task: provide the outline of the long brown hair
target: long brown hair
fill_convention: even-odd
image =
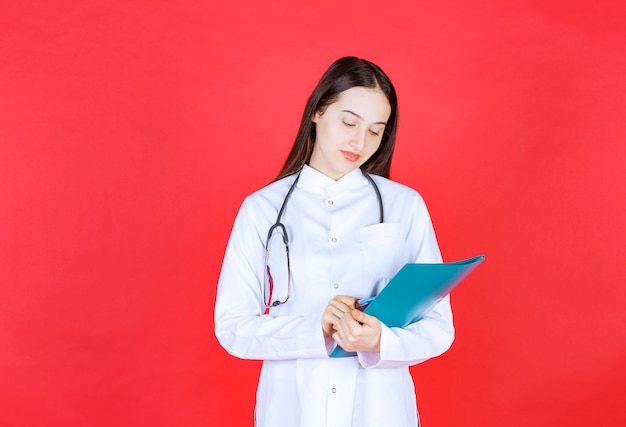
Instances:
[[[380,67],[369,61],[350,56],[341,58],[335,61],[324,74],[308,99],[294,143],[284,165],[276,180],[296,173],[309,161],[313,151],[316,135],[316,129],[312,119],[315,113],[319,111],[323,112],[328,106],[335,102],[342,92],[353,87],[364,87],[372,89],[379,89],[384,93],[390,104],[391,112],[385,128],[379,148],[360,168],[365,172],[388,177],[395,144],[398,115],[396,91],[390,80]]]

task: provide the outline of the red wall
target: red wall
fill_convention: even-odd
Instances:
[[[272,179],[287,154],[307,96],[326,67],[339,56],[353,54],[378,62],[393,79],[399,92],[401,121],[393,177],[421,191],[429,206],[445,260],[451,261],[485,252],[487,260],[452,296],[458,337],[446,355],[413,368],[422,419],[427,426],[626,426],[623,394],[626,383],[624,220],[625,208],[626,8],[621,0],[495,2],[329,1],[306,2],[296,8],[288,1],[257,2],[249,0],[216,5],[211,2],[122,1],[4,2],[0,20],[0,426],[250,426],[259,363],[234,359],[220,349],[212,333],[212,308],[222,255],[236,211],[244,196]]]

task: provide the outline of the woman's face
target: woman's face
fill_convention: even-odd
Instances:
[[[384,93],[378,89],[371,89],[363,87],[353,87],[341,93],[335,102],[331,104],[323,111],[316,112],[312,120],[316,125],[316,138],[312,154],[309,162],[309,166],[336,180],[364,164],[379,148],[385,127],[391,112],[391,107]]]

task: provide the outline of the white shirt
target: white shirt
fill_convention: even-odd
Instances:
[[[451,346],[454,334],[449,298],[444,298],[423,319],[404,328],[389,328],[383,325],[379,353],[360,352],[357,357],[329,358],[335,342],[322,336],[321,316],[329,300],[339,294],[362,298],[376,295],[406,262],[434,263],[442,261],[429,215],[422,197],[412,189],[379,176],[372,176],[382,193],[385,221],[379,224],[379,208],[373,187],[358,169],[335,181],[306,165],[287,204],[281,221],[287,228],[292,278],[290,300],[264,315],[263,291],[265,247],[268,230],[275,223],[278,211],[295,176],[290,176],[269,185],[246,198],[235,221],[220,274],[215,312],[216,335],[222,346],[235,357],[264,360],[257,391],[256,425],[261,427],[332,426],[380,427],[384,425],[397,427],[418,425],[414,386],[408,367],[443,353]],[[286,284],[277,283],[275,293],[286,293]]]

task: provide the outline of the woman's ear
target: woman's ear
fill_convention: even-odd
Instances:
[[[315,123],[317,123],[322,114],[319,110],[315,112],[312,118],[312,122]]]

